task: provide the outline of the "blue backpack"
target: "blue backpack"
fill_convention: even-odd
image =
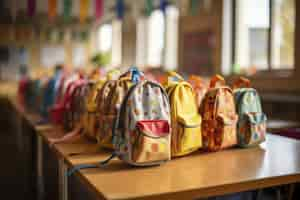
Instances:
[[[60,78],[61,72],[58,72],[54,74],[54,76],[49,79],[49,80],[45,85],[43,90],[41,108],[40,113],[43,118],[43,120],[48,121],[49,115],[49,110],[53,105],[55,102],[56,95],[57,91],[56,85]]]
[[[267,116],[263,113],[260,98],[258,93],[255,89],[250,87],[250,80],[240,77],[234,84],[234,96],[236,104],[236,108],[239,118],[237,125],[238,146],[245,147],[255,146],[265,141],[266,127]]]

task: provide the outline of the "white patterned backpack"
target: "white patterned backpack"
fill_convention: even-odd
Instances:
[[[170,160],[171,153],[170,109],[168,96],[160,84],[149,81],[142,81],[130,89],[121,106],[120,112],[116,122],[114,131],[113,142],[115,149],[115,154],[122,160],[130,164],[138,166],[152,165],[161,164],[162,162]]]

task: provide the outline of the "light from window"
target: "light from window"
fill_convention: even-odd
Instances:
[[[273,0],[273,10],[272,33],[272,67],[275,69],[289,69],[293,68],[294,64],[294,45],[295,11],[295,0]]]
[[[72,52],[73,62],[73,66],[76,68],[82,68],[86,66],[84,66],[86,63],[86,52],[83,44],[77,44],[73,47]]]
[[[112,45],[111,60],[111,64],[113,67],[117,67],[121,65],[122,59],[122,21],[120,20],[114,20],[112,23]]]
[[[148,65],[153,66],[159,66],[161,65],[163,60],[164,40],[165,29],[164,24],[165,23],[164,19],[164,15],[162,11],[160,10],[154,10],[148,20],[148,29],[149,33],[148,40],[148,57],[147,61]]]
[[[147,39],[147,18],[143,17],[140,17],[137,22],[137,34],[136,53],[136,65],[139,67],[144,67],[148,64],[146,62],[147,56],[147,47],[146,43]]]
[[[241,0],[236,0],[236,31],[235,50],[234,71],[238,73],[247,70],[252,69],[256,69],[263,70],[268,68],[268,34],[270,26],[269,21],[269,14],[270,9],[269,0],[253,0],[249,1]]]
[[[100,52],[107,52],[111,50],[112,46],[112,26],[109,24],[105,24],[101,26],[100,27],[98,33],[98,48]]]
[[[234,57],[233,72],[238,73],[242,73],[253,74],[260,70],[289,69],[293,68],[294,62],[294,38],[295,16],[295,0],[247,0],[249,1],[241,0],[236,0],[235,15],[235,39]]]
[[[54,46],[50,45],[48,46],[44,46],[41,50],[41,62],[42,66],[47,67],[52,67],[58,64],[61,64],[65,62],[65,50],[63,46],[61,45]]]
[[[179,11],[177,7],[173,6],[168,6],[166,12],[166,39],[165,58],[165,62],[164,64],[166,69],[170,70],[174,70],[177,68],[178,62],[177,64],[178,58],[177,60],[178,56],[177,54],[178,50],[178,25]]]

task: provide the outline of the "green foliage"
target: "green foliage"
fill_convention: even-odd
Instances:
[[[91,62],[97,67],[104,67],[108,65],[110,63],[111,59],[111,52],[104,52],[100,53],[96,53],[91,59]]]

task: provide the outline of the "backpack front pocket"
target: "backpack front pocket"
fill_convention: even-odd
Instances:
[[[110,114],[106,115],[104,115],[100,117],[99,137],[100,144],[104,147],[109,148],[113,148],[112,141],[112,131],[114,124],[115,118],[116,120],[116,115]]]
[[[197,150],[202,146],[201,125],[201,116],[199,115],[195,115],[191,117],[182,117],[178,116],[178,124],[177,129],[178,127],[177,136],[176,142],[177,144],[177,151],[175,155],[175,156],[179,156],[184,155]]]
[[[251,112],[249,113],[245,113],[241,118],[239,122],[238,129],[238,137],[240,146],[244,146],[245,147],[250,146],[257,145],[265,141],[266,126],[266,122],[267,120],[266,115],[262,113]]]
[[[168,121],[164,120],[145,120],[137,122],[136,130],[131,137],[132,137],[132,161],[136,163],[143,163],[156,162],[165,161],[170,159],[170,126]]]
[[[233,146],[237,144],[236,126],[238,118],[238,116],[234,114],[226,116],[221,114],[217,116],[216,120],[217,120],[214,138],[215,142],[214,142],[216,146],[216,150]]]

